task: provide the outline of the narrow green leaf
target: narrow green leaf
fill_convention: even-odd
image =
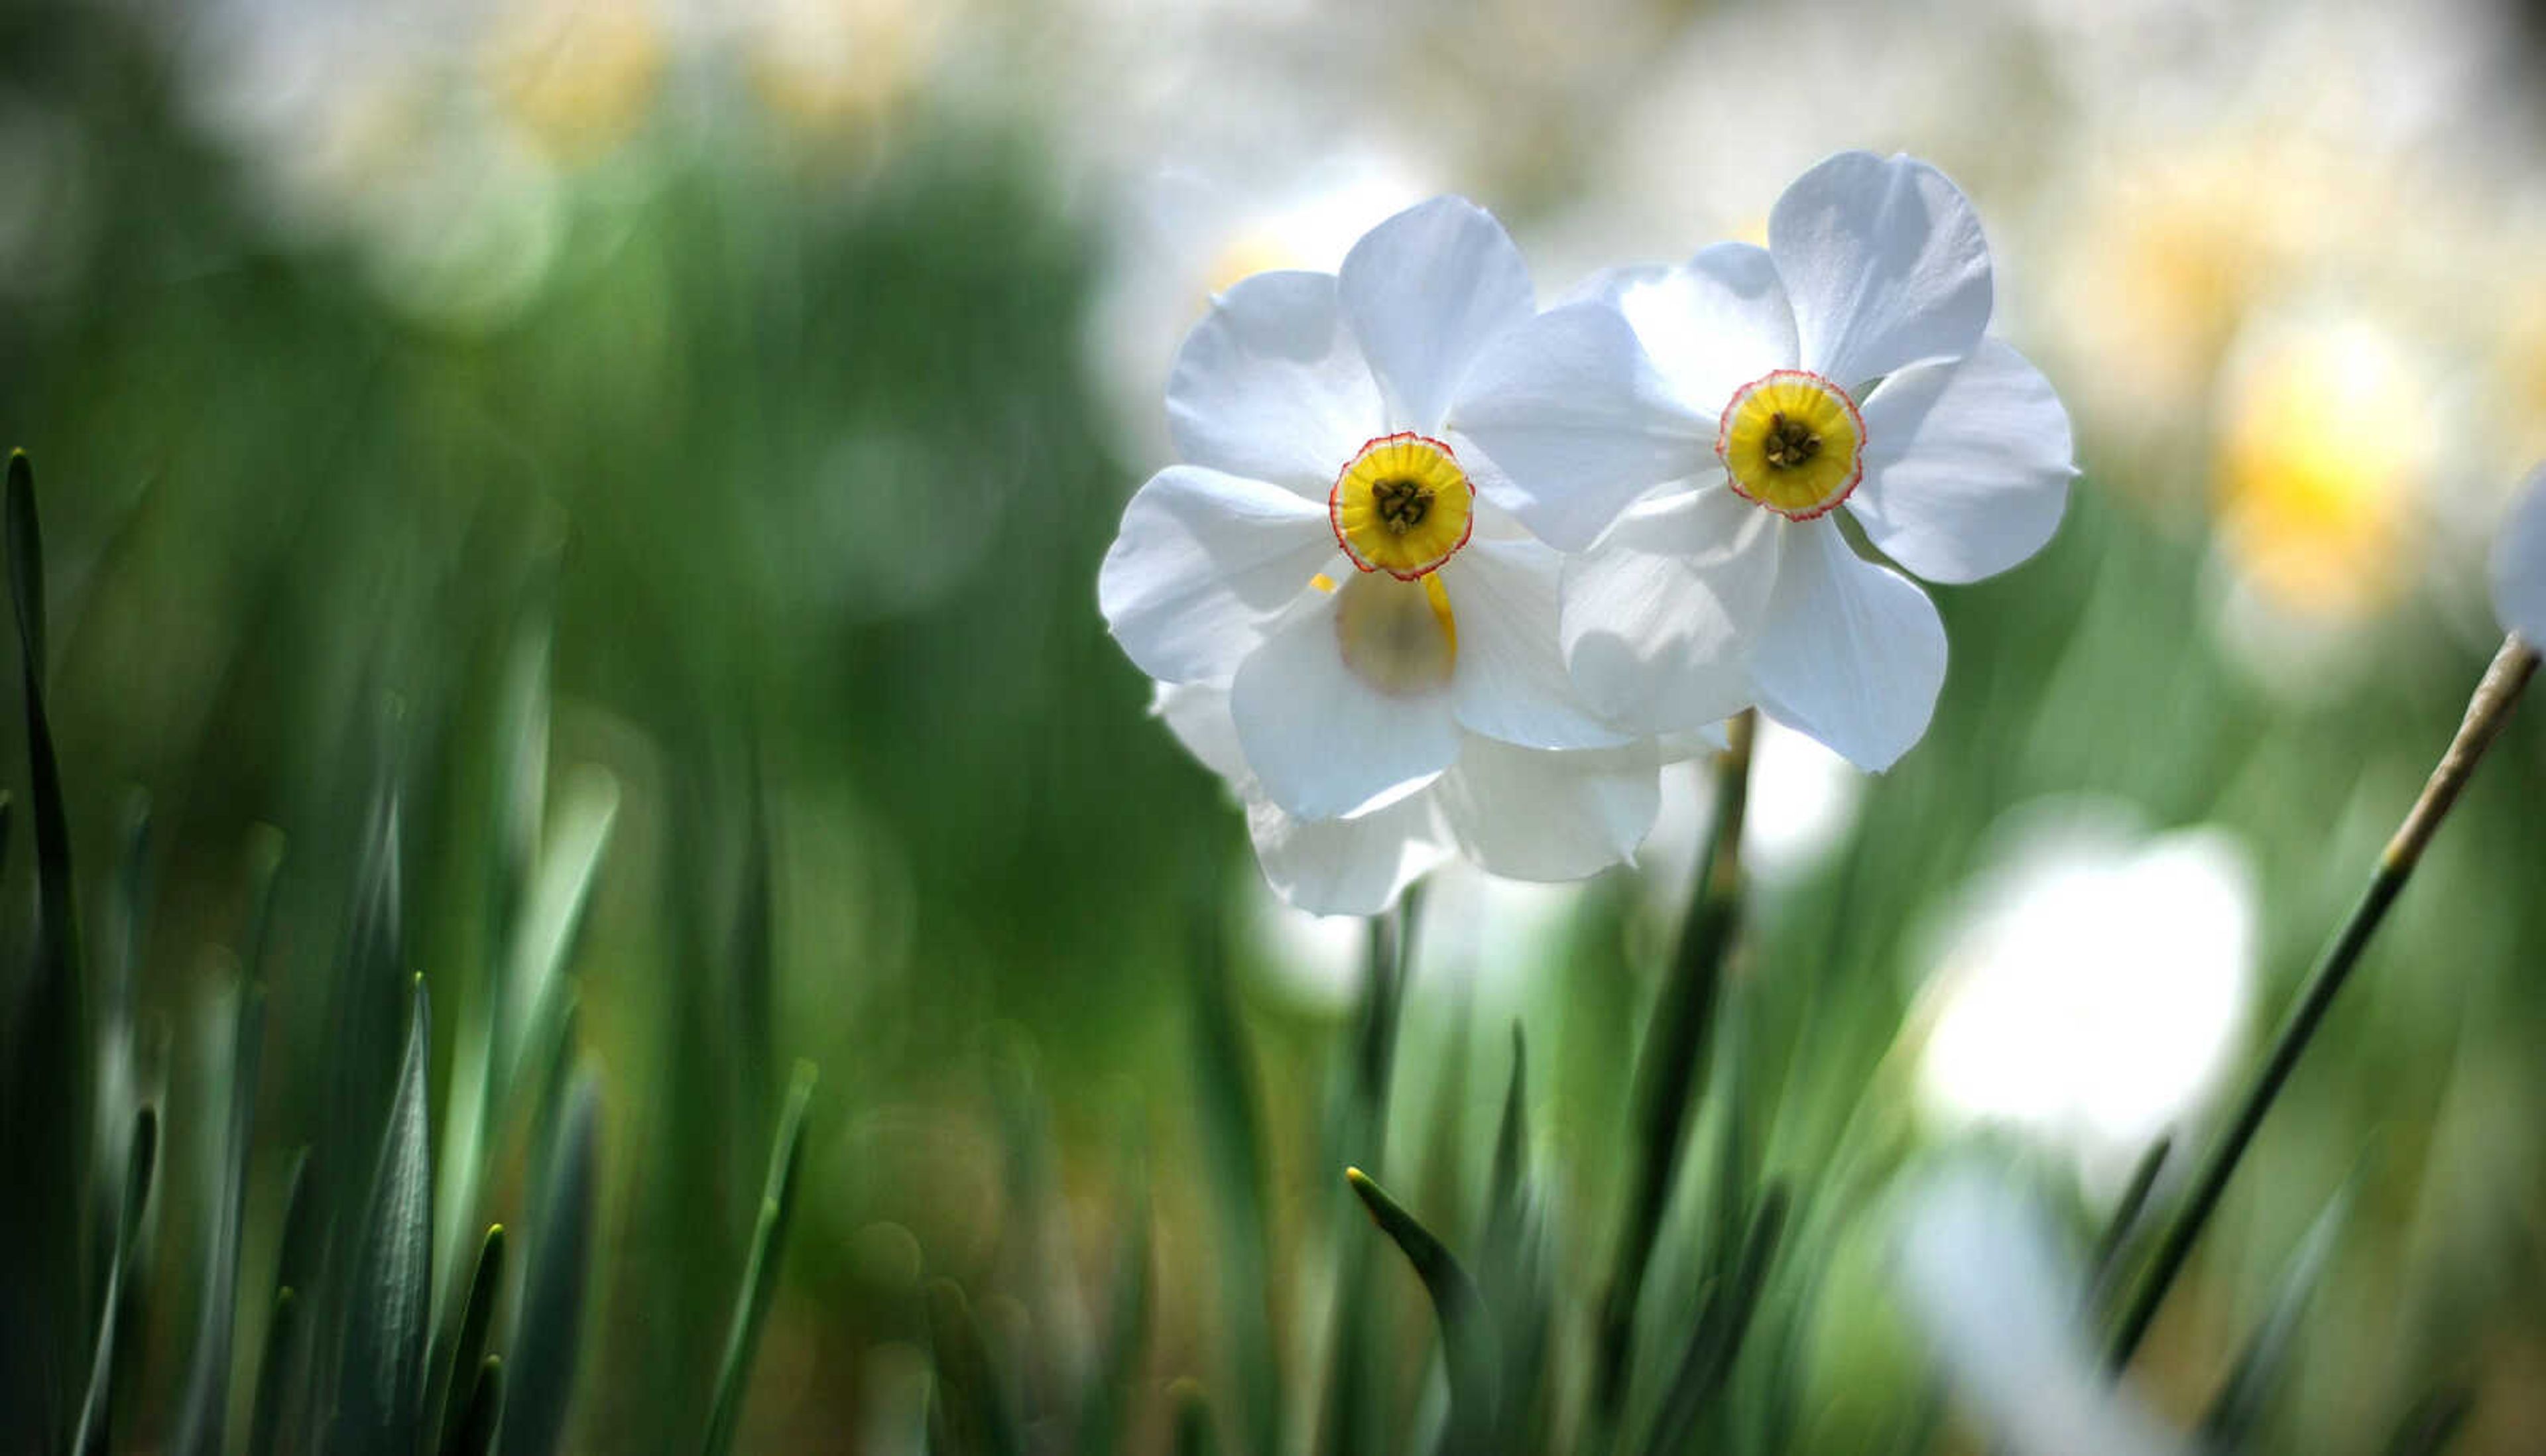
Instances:
[[[560,792],[562,801],[541,855],[538,875],[527,899],[506,962],[501,1015],[495,1031],[495,1107],[499,1113],[520,1071],[522,1049],[543,1045],[543,1034],[559,1011],[564,969],[581,926],[586,905],[616,818],[621,797],[617,780],[602,769],[586,767],[569,774]]]
[[[146,1104],[136,1113],[129,1139],[121,1214],[117,1223],[90,1374],[72,1449],[81,1456],[100,1456],[108,1449],[125,1275],[152,1185],[157,1147],[157,1119],[155,1109]]]
[[[277,1449],[277,1438],[285,1407],[292,1399],[292,1374],[300,1344],[300,1302],[294,1288],[287,1285],[278,1289],[268,1322],[265,1355],[260,1368],[251,1411],[248,1456],[269,1456]]]
[[[931,1449],[950,1456],[1021,1456],[1025,1449],[1019,1423],[991,1362],[971,1310],[959,1286],[940,1277],[927,1285],[927,1307],[932,1362],[936,1377],[930,1423]]]
[[[433,1203],[427,1076],[430,1059],[430,1003],[421,978],[416,978],[406,1047],[347,1282],[348,1304],[334,1423],[335,1440],[357,1451],[408,1456],[420,1443],[430,1318]]]
[[[1235,1418],[1248,1451],[1270,1453],[1282,1450],[1279,1371],[1268,1305],[1270,1241],[1263,1188],[1265,1139],[1254,1061],[1238,1011],[1220,921],[1214,914],[1194,916],[1191,1034],[1197,1119],[1218,1234],[1214,1242],[1221,1320],[1236,1384]]]
[[[1634,1333],[1645,1275],[1678,1172],[1695,1101],[1716,1041],[1716,1010],[1726,966],[1740,926],[1742,883],[1740,850],[1746,810],[1755,716],[1746,711],[1728,722],[1729,749],[1718,759],[1714,774],[1714,818],[1666,980],[1659,993],[1637,1059],[1628,1192],[1613,1269],[1601,1299],[1593,1406],[1605,1427],[1614,1429],[1635,1364]]]
[[[313,1286],[320,1254],[320,1236],[308,1146],[297,1149],[288,1176],[282,1237],[277,1255],[277,1286],[266,1331],[251,1412],[248,1456],[271,1456],[284,1429],[299,1427],[295,1414],[305,1414],[310,1397],[307,1352],[312,1335],[306,1297],[299,1292]]]
[[[2408,1410],[2383,1449],[2385,1456],[2437,1456],[2453,1442],[2473,1411],[2474,1395],[2470,1389],[2452,1386],[2430,1391]]]
[[[1208,1402],[1202,1387],[1192,1379],[1180,1379],[1171,1386],[1169,1394],[1173,1407],[1173,1456],[1218,1456],[1219,1444]]]
[[[1499,1122],[1489,1184],[1487,1221],[1488,1242],[1500,1243],[1520,1226],[1524,1209],[1527,1152],[1526,1099],[1526,1051],[1521,1024],[1515,1019],[1511,1028],[1511,1071]]]
[[[0,1091],[0,1162],[19,1186],[66,1191],[87,1185],[95,1132],[88,1025],[83,1000],[68,823],[44,688],[46,670],[42,554],[31,463],[20,451],[8,463],[5,506],[7,566],[22,663],[38,895],[31,967],[15,1012]],[[93,1346],[85,1303],[91,1296],[92,1240],[79,1199],[58,1196],[0,1199],[0,1448],[58,1451],[73,1433],[80,1377],[73,1353]]]
[[[440,1432],[439,1449],[450,1453],[467,1404],[473,1399],[475,1374],[484,1360],[493,1308],[497,1300],[504,1261],[505,1240],[503,1225],[489,1226],[482,1240],[458,1324],[445,1351],[436,1354],[433,1364],[434,1388],[427,1393],[427,1413],[439,1413],[435,1427]]]
[[[709,1456],[720,1456],[730,1450],[761,1329],[776,1283],[779,1264],[792,1216],[805,1120],[816,1074],[811,1063],[798,1062],[776,1137],[751,1248],[729,1328],[703,1448]]]
[[[261,985],[241,989],[228,1068],[230,1101],[209,1243],[206,1251],[196,1346],[181,1410],[168,1450],[175,1456],[219,1456],[225,1446],[225,1424],[232,1364],[239,1252],[243,1225],[266,998]]]
[[[1087,1456],[1105,1456],[1122,1448],[1128,1409],[1147,1343],[1150,1298],[1151,1221],[1146,1190],[1136,1176],[1131,1182],[1117,1254],[1105,1337],[1080,1400],[1076,1449]]]
[[[1378,1227],[1398,1244],[1426,1289],[1441,1328],[1451,1403],[1444,1448],[1453,1451],[1477,1451],[1497,1427],[1500,1400],[1499,1347],[1492,1321],[1474,1280],[1442,1242],[1358,1168],[1346,1168],[1345,1178]]]
[[[443,1448],[446,1456],[487,1456],[496,1449],[505,1407],[505,1385],[503,1363],[499,1356],[486,1355],[477,1367],[465,1406],[461,1409]]]
[[[1789,1194],[1783,1181],[1771,1181],[1763,1191],[1730,1284],[1712,1284],[1643,1449],[1650,1456],[1668,1456],[1687,1447],[1701,1418],[1731,1373],[1751,1325],[1783,1233],[1789,1210]]]
[[[2337,1242],[2352,1202],[2352,1186],[2347,1182],[2316,1219],[2291,1259],[2260,1322],[2208,1410],[2200,1428],[2206,1447],[2224,1451],[2243,1449],[2249,1439],[2272,1392],[2277,1389],[2292,1354],[2301,1319]]]
[[[2171,1133],[2158,1138],[2140,1157],[2094,1247],[2088,1265],[2089,1315],[2100,1323],[2121,1278],[2124,1262],[2122,1257],[2172,1149]]]
[[[562,1444],[577,1379],[587,1294],[597,1182],[600,1091],[589,1071],[576,1072],[547,1147],[536,1199],[519,1317],[516,1324],[502,1443],[506,1456],[547,1456]]]

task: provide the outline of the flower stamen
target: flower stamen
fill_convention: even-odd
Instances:
[[[1808,372],[1781,369],[1753,382],[1736,393],[1721,417],[1717,447],[1734,490],[1748,500],[1795,520],[1811,520],[1838,506],[1862,479],[1864,427],[1853,399],[1830,382]]]
[[[1329,516],[1337,542],[1361,572],[1384,571],[1401,580],[1415,580],[1439,568],[1466,544],[1474,523],[1474,488],[1447,444],[1408,432],[1369,440],[1339,474],[1329,496]]]

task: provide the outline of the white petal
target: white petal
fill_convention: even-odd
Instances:
[[[1323,502],[1339,471],[1365,441],[1385,432],[1379,389],[1340,312],[1333,275],[1275,271],[1245,278],[1218,298],[1210,313],[1188,333],[1166,388],[1170,431],[1180,454],[1189,463],[1278,483]]]
[[[1826,159],[1791,185],[1770,214],[1770,249],[1799,324],[1802,365],[1853,392],[1879,377],[1919,362],[1960,357],[1976,346],[1992,312],[1993,287],[1990,259],[1977,214],[1956,186],[1931,166],[1899,155],[1888,160],[1863,152],[1844,152]]]
[[[1415,206],[1380,224],[1358,241],[1339,268],[1340,304],[1387,398],[1389,427],[1437,435],[1464,373],[1494,336],[1529,319],[1535,311],[1534,293],[1520,252],[1493,216],[1462,198],[1443,197]]]
[[[1410,882],[1447,859],[1453,851],[1429,794],[1417,794],[1354,817],[1317,820],[1297,819],[1266,800],[1249,802],[1248,826],[1266,881],[1293,906],[1312,913],[1373,915],[1389,908]]]
[[[1457,754],[1459,737],[1448,692],[1390,694],[1363,681],[1345,664],[1334,624],[1339,593],[1315,593],[1280,623],[1235,673],[1231,700],[1240,745],[1266,796],[1289,814],[1312,820],[1339,817],[1446,768]]]
[[[1670,387],[1703,417],[1710,449],[1721,411],[1740,386],[1776,370],[1795,368],[1801,356],[1794,313],[1768,251],[1748,243],[1719,243],[1702,250],[1686,265],[1666,270],[1623,270],[1610,277],[1604,292],[1632,325]]]
[[[2035,1204],[1996,1175],[1966,1166],[1927,1174],[1904,1199],[1896,1269],[1909,1311],[1920,1326],[1944,1367],[2004,1447],[2020,1456],[2183,1456],[2192,1449],[2106,1376],[2077,1313],[2083,1303],[2084,1282]]]
[[[1744,644],[1765,610],[1777,567],[1775,517],[1716,483],[1700,491],[1670,495],[1638,506],[1590,553],[1568,560],[1563,577],[1560,636],[1570,676],[1591,710],[1636,731],[1664,732],[1697,729],[1751,705],[1752,696],[1743,659]]]
[[[2011,347],[1987,338],[1972,355],[1958,362],[1915,367],[1889,377],[1865,402],[1866,464],[1864,479],[1846,504],[1876,546],[1906,567],[1930,580],[1957,583],[1977,580],[2014,566],[2040,550],[2057,530],[2076,471],[2070,422],[2051,385]]]
[[[1228,681],[1240,659],[1258,643],[1281,609],[1300,596],[1336,548],[1323,506],[1269,483],[1193,467],[1173,467],[1151,477],[1129,502],[1119,534],[1099,570],[1099,607],[1115,636],[1138,666],[1151,677],[1170,682]]]
[[[1651,828],[1658,808],[1658,758],[1650,739],[1615,749],[1563,752],[1532,750],[1471,735],[1464,744],[1458,762],[1431,791],[1465,851],[1482,867],[1497,875],[1534,882],[1582,879],[1630,858]]]
[[[2516,633],[2533,647],[2546,648],[2546,466],[2539,467],[2524,481],[2495,549],[2493,566],[2495,607],[2505,631]]]
[[[1924,732],[1944,678],[1947,650],[1942,621],[1922,590],[1900,574],[1857,557],[1831,521],[1783,523],[1777,579],[1765,622],[1751,645],[1752,676],[1761,708],[1779,721],[1811,735],[1864,769],[1881,772],[1908,751]]]
[[[1525,746],[1544,748],[1607,747],[1627,742],[1629,735],[1602,721],[1583,704],[1569,675],[1560,649],[1558,590],[1563,557],[1535,540],[1476,540],[1439,573],[1457,626],[1458,654],[1452,686],[1458,720],[1472,732]]]
[[[1701,418],[1667,389],[1624,316],[1603,303],[1578,303],[1553,309],[1500,335],[1469,373],[1447,423],[1482,451],[1489,467],[1477,474],[1480,487],[1551,545],[1572,552],[1587,547],[1635,498],[1657,483],[1691,476],[1711,464],[1715,418]]]
[[[1226,688],[1214,686],[1158,683],[1154,687],[1149,711],[1164,723],[1174,737],[1192,756],[1241,794],[1254,793],[1253,776],[1238,745]]]

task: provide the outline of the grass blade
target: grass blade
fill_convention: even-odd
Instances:
[[[407,1456],[420,1444],[429,1327],[433,1204],[427,1077],[430,1056],[429,1000],[421,977],[415,980],[407,1042],[347,1286],[349,1302],[338,1388],[335,1438],[354,1450]]]
[[[509,1455],[544,1456],[559,1447],[565,1430],[578,1373],[597,1186],[598,1085],[588,1071],[576,1074],[548,1147],[539,1197],[535,1205],[521,1308],[515,1333],[501,1447]]]
[[[1495,1430],[1499,1412],[1499,1353],[1494,1328],[1475,1281],[1441,1242],[1358,1168],[1346,1168],[1346,1179],[1379,1228],[1397,1243],[1425,1287],[1440,1324],[1450,1390],[1450,1409],[1443,1449],[1456,1452],[1480,1451]]]
[[[467,1398],[442,1449],[446,1456],[487,1456],[496,1449],[505,1406],[505,1384],[502,1359],[489,1354],[478,1364]]]
[[[108,1449],[125,1274],[151,1188],[156,1159],[157,1120],[155,1109],[145,1104],[136,1114],[129,1140],[123,1198],[100,1315],[90,1376],[72,1448],[80,1456],[100,1456]]]
[[[437,1413],[438,1448],[449,1453],[468,1405],[473,1400],[475,1376],[484,1360],[493,1308],[499,1295],[505,1248],[504,1229],[500,1224],[489,1227],[482,1240],[458,1326],[446,1351],[435,1358],[433,1365],[435,1388],[427,1393],[427,1413]]]
[[[12,1022],[16,1042],[6,1050],[7,1079],[0,1096],[0,1160],[20,1190],[51,1190],[52,1196],[15,1194],[0,1202],[0,1446],[22,1450],[59,1450],[70,1435],[77,1377],[70,1352],[90,1347],[86,1310],[91,1252],[79,1202],[65,1194],[88,1183],[94,1117],[67,818],[44,688],[46,665],[42,554],[31,463],[21,451],[8,461],[5,503],[7,568],[21,653],[38,892],[31,969]]]
[[[265,1336],[250,1419],[249,1456],[271,1456],[286,1424],[297,1425],[293,1413],[304,1410],[307,1397],[306,1367],[310,1326],[307,1291],[316,1274],[319,1242],[310,1170],[311,1152],[305,1145],[297,1152],[288,1179],[282,1238],[277,1256],[277,1285]]]
[[[1279,1378],[1268,1299],[1271,1244],[1263,1186],[1265,1137],[1254,1062],[1237,1009],[1229,961],[1216,918],[1196,916],[1191,1032],[1199,1132],[1218,1228],[1215,1245],[1221,1316],[1237,1394],[1234,1414],[1249,1452],[1270,1453],[1282,1450]]]
[[[775,1141],[755,1232],[720,1368],[703,1450],[711,1456],[730,1451],[749,1369],[753,1361],[792,1216],[805,1120],[816,1073],[809,1063],[799,1062]]]
[[[266,998],[262,987],[251,985],[241,993],[228,1071],[231,1095],[220,1175],[203,1280],[202,1306],[195,1351],[182,1409],[169,1449],[176,1456],[219,1456],[225,1446],[225,1422],[232,1364],[238,1267]]]
[[[931,1450],[950,1456],[1021,1456],[1025,1449],[1018,1422],[962,1290],[950,1280],[936,1279],[927,1286],[927,1306],[932,1361],[936,1374],[936,1396],[931,1405]]]
[[[1208,1402],[1202,1387],[1191,1379],[1182,1379],[1174,1383],[1169,1393],[1173,1406],[1173,1456],[1218,1456],[1220,1448]]]
[[[2302,1316],[2324,1274],[2349,1213],[2353,1192],[2347,1184],[2316,1219],[2294,1254],[2260,1322],[2206,1413],[2200,1429],[2208,1448],[2226,1451],[2244,1449],[2289,1362]]]
[[[1712,1286],[1644,1447],[1647,1456],[1663,1456],[1686,1448],[1706,1409],[1731,1374],[1755,1313],[1788,1219],[1789,1196],[1783,1181],[1770,1181],[1752,1218],[1731,1284]]]
[[[1150,1313],[1151,1217],[1146,1191],[1135,1175],[1117,1256],[1104,1344],[1081,1400],[1076,1449],[1087,1456],[1102,1456],[1121,1449],[1127,1413],[1146,1347]]]

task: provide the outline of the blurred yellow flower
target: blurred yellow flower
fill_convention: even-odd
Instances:
[[[752,91],[774,114],[810,132],[846,132],[871,125],[891,112],[912,90],[936,44],[943,18],[939,9],[907,0],[773,0],[762,7],[746,38],[745,72]]]
[[[530,5],[504,11],[489,34],[483,58],[488,86],[507,117],[544,152],[563,162],[590,162],[618,148],[643,125],[659,92],[670,54],[661,19],[643,0],[537,0]]]
[[[2361,318],[2271,332],[2233,363],[2219,394],[2214,485],[2221,540],[2240,578],[2285,612],[2313,618],[2352,619],[2384,609],[2412,581],[2420,547],[2415,506],[2423,493],[2439,400],[2392,334]]]

